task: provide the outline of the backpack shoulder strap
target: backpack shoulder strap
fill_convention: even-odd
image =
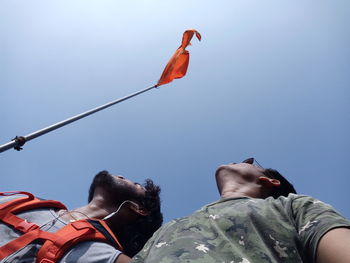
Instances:
[[[35,197],[30,193],[26,192],[16,191],[14,192],[0,192],[0,196],[23,195],[27,196],[19,198],[0,204],[0,221],[1,221],[11,226],[15,229],[23,233],[23,235],[0,247],[0,260],[15,252],[36,240],[43,240],[44,244],[39,250],[37,254],[37,263],[55,263],[71,248],[81,242],[93,240],[107,243],[119,250],[124,251],[120,243],[106,223],[102,220],[81,220],[73,222],[65,226],[54,233],[43,231],[35,224],[16,216],[17,213],[37,208],[50,207],[50,208],[67,209],[61,202],[50,200],[41,200]]]
[[[40,199],[36,197],[32,194],[28,192],[20,191],[14,191],[10,192],[0,192],[0,196],[24,195],[26,195],[27,196],[11,200],[0,204],[0,214],[2,214],[6,211],[7,212],[18,213],[24,211],[33,209],[46,207],[53,208],[66,209],[66,206],[60,202],[53,200],[48,200]]]
[[[23,233],[25,233],[33,229],[39,227],[35,224],[27,221],[15,215],[17,213],[37,208],[42,208],[46,207],[49,208],[66,209],[65,205],[57,201],[51,200],[42,200],[35,197],[30,193],[26,192],[18,191],[13,192],[1,192],[0,196],[5,196],[16,195],[20,194],[23,195],[27,195],[27,197],[23,197],[8,201],[0,205],[0,221],[1,221],[11,226],[15,229]]]
[[[52,263],[56,262],[61,259],[65,252],[66,252],[74,246],[81,242],[86,241],[96,241],[108,243],[117,249],[123,252],[123,249],[118,240],[114,235],[105,222],[101,220],[92,220],[81,220],[73,222],[67,225],[56,232],[55,235],[56,236],[55,240],[47,240],[42,246],[38,252],[37,257],[37,263]]]
[[[0,221],[23,233],[23,235],[14,240],[11,241],[1,247],[0,248],[0,260],[6,257],[20,249],[24,247],[35,240],[40,239],[46,240],[50,239],[54,239],[54,234],[40,230],[39,226],[15,215],[17,213],[37,208],[47,207],[54,208],[66,209],[62,203],[56,201],[50,200],[41,200],[34,197],[31,193],[19,191],[12,192],[0,192],[0,196],[25,195],[27,196],[8,201],[4,203],[0,204]]]

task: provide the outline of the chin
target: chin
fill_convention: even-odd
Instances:
[[[227,166],[229,165],[221,165],[216,169],[215,176],[218,176],[219,172],[223,170],[229,168]]]

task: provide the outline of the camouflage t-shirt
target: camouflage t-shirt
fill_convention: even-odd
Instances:
[[[236,198],[226,199],[207,205],[190,216],[174,220],[160,228],[147,243],[143,249],[133,259],[132,263],[149,263],[192,262],[247,263],[314,262],[318,241],[328,231],[337,227],[350,227],[350,222],[339,214],[330,206],[311,197],[291,194],[287,197],[261,199],[247,198]]]

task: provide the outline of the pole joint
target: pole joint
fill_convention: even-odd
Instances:
[[[15,144],[13,148],[18,151],[22,150],[24,148],[20,147],[23,146],[25,144],[26,140],[27,139],[23,136],[17,136],[11,140],[14,141],[15,141],[16,144]]]

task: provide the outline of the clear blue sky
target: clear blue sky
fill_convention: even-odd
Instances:
[[[25,135],[79,113],[155,84],[169,58],[180,44],[182,34],[186,29],[195,28],[202,34],[202,41],[192,40],[190,65],[186,77],[103,111],[27,143],[21,153],[11,150],[0,154],[1,190],[28,190],[42,197],[60,200],[72,208],[84,205],[87,200],[87,190],[94,175],[104,169],[140,182],[149,177],[162,186],[163,210],[166,222],[174,218],[186,215],[206,204],[219,199],[213,174],[218,165],[255,156],[263,166],[276,168],[293,182],[299,192],[313,196],[332,205],[350,219],[350,180],[349,167],[350,145],[350,74],[350,2],[346,0],[322,1],[233,0],[227,1],[103,1],[34,1],[0,0],[0,117],[1,121],[0,140],[2,145],[17,135]]]

